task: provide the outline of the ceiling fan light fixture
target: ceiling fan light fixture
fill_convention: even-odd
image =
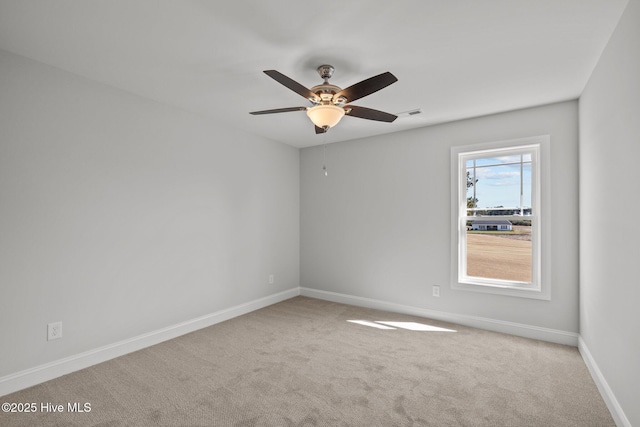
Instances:
[[[334,105],[329,104],[325,105],[318,105],[307,109],[307,115],[316,126],[320,128],[330,128],[338,124],[341,119],[345,114],[344,108]]]

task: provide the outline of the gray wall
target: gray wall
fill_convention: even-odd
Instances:
[[[640,227],[635,217],[640,211],[640,198],[638,194],[640,146],[640,1],[631,0],[580,99],[580,279],[580,332],[583,340],[632,426],[640,426],[640,316],[639,257]],[[616,223],[613,230],[605,225]]]
[[[522,324],[574,333],[578,331],[578,110],[576,100],[541,107],[516,111],[327,146],[328,178],[322,174],[323,147],[312,147],[301,150],[301,286],[326,291],[391,302],[421,308]],[[451,290],[451,217],[450,150],[452,146],[512,139],[549,133],[551,140],[551,174],[552,292],[550,301],[545,301]],[[432,297],[432,285],[441,285],[441,298]]]
[[[299,150],[232,130],[219,123],[117,90],[0,50],[0,326],[0,376],[73,355],[299,286]],[[55,321],[63,321],[63,339],[46,342],[46,324]],[[276,283],[268,286],[268,274],[275,273]]]

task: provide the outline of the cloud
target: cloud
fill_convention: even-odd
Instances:
[[[476,177],[479,181],[488,181],[482,184],[489,185],[500,186],[519,185],[520,175],[520,171],[497,171],[492,168],[479,168],[476,172]]]

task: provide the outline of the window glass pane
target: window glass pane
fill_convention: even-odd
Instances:
[[[467,178],[467,208],[475,208],[475,215],[512,215],[517,214],[530,215],[532,204],[532,172],[531,154],[521,155],[516,155],[481,158],[465,162],[472,166],[466,168]],[[473,212],[466,215],[473,215]]]
[[[531,220],[522,220],[488,219],[484,218],[467,222],[466,241],[467,260],[466,261],[466,276],[522,282],[532,282],[532,261]]]

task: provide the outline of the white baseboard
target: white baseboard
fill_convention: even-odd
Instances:
[[[0,378],[0,396],[15,392],[23,389],[102,362],[148,347],[177,337],[236,317],[300,295],[298,287],[222,310],[158,330],[58,360],[5,376]]]
[[[632,427],[631,423],[625,414],[603,375],[581,336],[579,336],[578,343],[578,349],[587,367],[615,422],[618,427]]]
[[[419,316],[458,324],[498,332],[572,346],[578,346],[578,334],[576,333],[516,323],[487,318],[450,313],[432,310],[367,298],[301,287],[300,295],[336,302],[370,308]]]

